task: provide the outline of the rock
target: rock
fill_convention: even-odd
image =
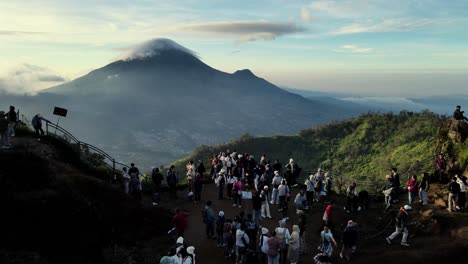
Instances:
[[[423,218],[426,218],[427,219],[432,217],[433,215],[433,211],[434,210],[431,209],[427,210],[421,213]]]
[[[447,206],[445,200],[444,200],[440,198],[436,198],[434,201],[434,204],[439,207],[444,208],[448,207]]]
[[[452,230],[451,234],[454,238],[455,237],[462,239],[466,241],[468,237],[468,226],[464,226],[466,227],[457,228],[459,229]]]

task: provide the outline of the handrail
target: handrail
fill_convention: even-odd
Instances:
[[[103,165],[109,167],[113,172],[115,176],[116,172],[122,173],[121,170],[116,169],[116,165],[119,165],[123,167],[130,168],[130,166],[126,164],[116,161],[111,155],[99,148],[95,146],[85,142],[80,141],[67,130],[49,121],[44,119],[46,126],[46,134],[62,140],[70,144],[74,143],[74,144],[78,145],[79,158],[82,159],[84,155],[83,154],[82,147],[89,151],[90,150],[104,158]],[[57,135],[57,131],[63,134],[64,137]],[[49,131],[51,130],[56,130],[53,132]],[[107,158],[108,162],[105,162]],[[145,176],[143,175],[140,173],[141,176]]]

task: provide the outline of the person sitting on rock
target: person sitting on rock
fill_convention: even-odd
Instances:
[[[458,105],[457,104],[456,109],[453,114],[453,118],[457,120],[468,121],[468,118],[464,116],[464,111],[461,111],[461,107],[462,106]]]

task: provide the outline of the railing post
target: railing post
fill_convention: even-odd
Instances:
[[[81,160],[81,143],[79,140],[77,144],[78,148],[78,155],[80,162]]]

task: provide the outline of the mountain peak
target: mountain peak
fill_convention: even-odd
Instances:
[[[252,77],[257,77],[248,69],[244,69],[242,70],[238,70],[233,74],[236,76],[247,77],[251,78]]]
[[[180,52],[185,53],[194,57],[197,57],[195,53],[172,40],[165,38],[156,38],[147,41],[135,46],[120,57],[122,60],[127,61],[143,59],[152,58],[157,56],[164,52],[169,51],[176,51]]]

